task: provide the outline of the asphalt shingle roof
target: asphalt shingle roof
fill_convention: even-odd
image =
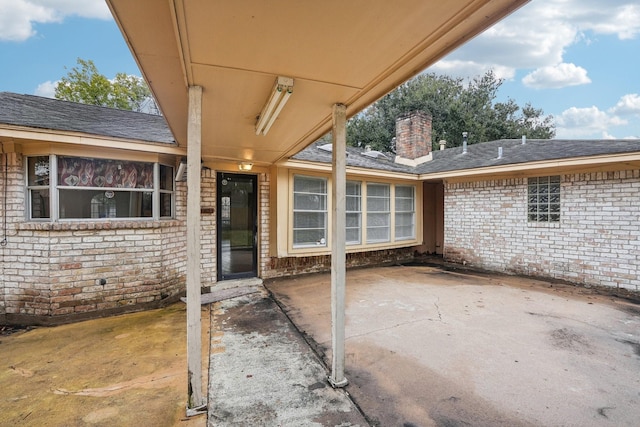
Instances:
[[[364,150],[353,147],[347,147],[347,166],[389,171],[395,172],[416,173],[413,167],[394,163],[395,155],[386,153],[386,158],[374,158],[363,155]],[[332,163],[332,153],[321,148],[322,144],[315,143],[293,156],[293,159],[313,162],[328,163]]]
[[[387,159],[376,159],[365,156],[360,148],[348,147],[347,165],[371,169],[418,174],[427,174],[499,166],[519,164],[538,161],[546,161],[603,155],[609,155],[627,153],[640,153],[640,140],[636,139],[612,140],[564,140],[528,139],[524,145],[521,139],[505,139],[469,145],[464,155],[462,147],[455,147],[443,150],[433,151],[433,159],[415,167],[397,164],[393,162],[394,154],[387,154]],[[328,163],[332,161],[331,153],[321,149],[319,144],[313,144],[294,156],[294,159],[313,162]],[[498,159],[499,147],[502,147],[502,158]]]
[[[0,92],[0,124],[20,126],[61,131],[74,131],[98,136],[130,139],[158,143],[175,143],[173,136],[163,117],[142,113],[77,103],[30,95],[25,95],[6,92]]]

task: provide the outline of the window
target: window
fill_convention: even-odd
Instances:
[[[528,222],[560,222],[560,176],[551,176],[549,177],[537,177],[528,179]]]
[[[50,182],[50,161],[49,156],[29,157],[27,162],[28,172],[27,185],[29,196],[28,207],[32,219],[50,219],[50,192],[49,188]]]
[[[367,243],[373,243],[386,242],[390,241],[390,184],[369,183],[367,186]]]
[[[361,183],[359,182],[347,181],[346,186],[346,244],[361,244]]]
[[[65,156],[41,156],[27,158],[28,174],[29,210],[31,219],[95,219],[126,218],[169,218],[173,216],[174,196],[173,167],[151,163]],[[157,173],[159,184],[154,184]],[[56,195],[52,199],[49,194]]]
[[[395,188],[395,240],[409,240],[415,238],[415,186],[403,186],[397,185]]]
[[[327,180],[323,178],[319,178],[302,176],[294,176],[293,205],[293,244],[294,248],[317,246],[326,246],[327,228]]]

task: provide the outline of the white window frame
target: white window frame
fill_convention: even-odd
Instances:
[[[170,168],[171,178],[171,189],[159,189],[160,185],[160,163],[144,161],[139,163],[149,163],[153,165],[153,188],[124,188],[120,190],[109,187],[77,187],[58,185],[58,155],[52,154],[47,156],[38,155],[28,156],[25,162],[25,184],[27,201],[26,218],[29,221],[55,222],[60,221],[70,222],[77,221],[89,221],[94,222],[120,220],[130,220],[143,221],[163,219],[171,219],[175,217],[175,181],[174,177],[175,169],[173,165],[162,164],[162,166]],[[145,217],[132,216],[111,218],[60,218],[60,191],[96,191],[94,190],[137,192],[152,194],[152,215]],[[29,159],[38,157],[49,157],[49,185],[29,185]],[[32,191],[38,191],[48,189],[49,193],[49,218],[33,218]],[[160,216],[160,194],[170,194],[171,200],[171,211],[170,216]],[[103,160],[114,160],[107,158],[92,157],[84,156],[64,155],[63,157],[89,158]],[[135,160],[125,160],[129,162],[139,162]]]
[[[391,242],[391,215],[392,211],[391,196],[391,191],[392,185],[388,183],[371,182],[367,182],[366,185],[367,190],[366,195],[366,212],[367,222],[366,229],[367,231],[366,244],[370,244],[387,243]],[[371,206],[374,201],[386,201],[386,210],[372,210]],[[387,191],[385,196],[372,195],[370,190],[374,187],[385,188]],[[379,230],[386,230],[386,236],[383,238],[371,238],[371,233],[374,229]],[[372,225],[372,220],[373,214],[381,218],[386,218],[386,225]]]
[[[416,194],[415,186],[411,185],[398,185],[400,184],[394,186],[394,210],[395,224],[394,228],[395,236],[394,234],[395,241],[414,240],[416,236],[415,205],[415,192]],[[411,234],[399,236],[398,230],[399,232],[398,218],[402,215],[409,216],[411,219]],[[399,200],[410,200],[411,208],[408,210],[398,210]],[[411,197],[398,196],[398,188],[406,188],[411,190]]]
[[[346,207],[347,225],[349,222],[349,217],[356,219],[357,226],[346,226],[347,236],[350,229],[351,230],[357,230],[357,240],[349,240],[347,237],[346,243],[348,245],[360,245],[362,242],[362,182],[358,181],[347,181],[346,190]],[[353,209],[349,210],[349,199],[357,205],[357,209]],[[357,192],[350,193],[350,189],[357,189]]]
[[[328,243],[328,210],[329,192],[328,179],[321,177],[296,174],[297,175],[293,175],[292,189],[293,193],[292,204],[292,222],[291,226],[292,234],[292,245],[293,249],[320,247],[327,247]],[[323,223],[321,227],[308,228],[296,227],[296,215],[306,213],[321,214],[322,222]],[[323,201],[320,205],[324,208],[314,209],[302,209],[295,206],[296,195],[309,196],[314,196],[319,198]],[[296,179],[307,180],[312,180],[322,182],[324,187],[324,192],[318,193],[312,192],[296,191]],[[311,230],[323,230],[322,237],[314,242],[296,243],[296,231]]]
[[[533,177],[527,178],[527,220],[529,223],[552,224],[560,223],[561,217],[561,179],[558,174],[553,176]]]

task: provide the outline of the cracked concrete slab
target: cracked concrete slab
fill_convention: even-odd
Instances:
[[[640,311],[635,304],[583,288],[512,276],[460,273],[427,266],[396,266],[380,268],[352,270],[347,273],[346,307],[346,374],[350,383],[347,390],[373,426],[542,426],[563,425],[590,426],[601,425],[636,426],[640,415]],[[331,359],[330,312],[330,275],[317,275],[274,280],[265,284],[300,330],[304,331],[326,362]]]
[[[214,303],[211,323],[212,341],[209,374],[209,406],[208,425],[212,427],[245,425],[274,426],[364,426],[368,425],[345,391],[331,388],[327,380],[328,373],[323,365],[285,315],[263,288],[263,292],[244,295]]]

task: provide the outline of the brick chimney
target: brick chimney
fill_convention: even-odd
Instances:
[[[422,111],[415,111],[402,115],[396,119],[396,139],[395,143],[396,149],[396,158],[394,162],[411,166],[416,166],[425,162],[431,160],[432,138],[432,116]]]

